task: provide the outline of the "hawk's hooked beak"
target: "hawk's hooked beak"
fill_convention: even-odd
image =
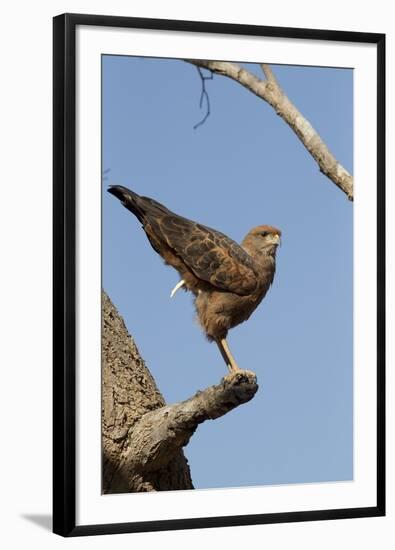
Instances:
[[[281,238],[278,234],[274,234],[273,237],[273,244],[278,245],[276,246],[281,246]]]

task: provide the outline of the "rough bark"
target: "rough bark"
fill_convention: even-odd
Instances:
[[[141,356],[133,340],[128,333],[124,323],[108,296],[103,291],[102,302],[102,437],[103,467],[102,489],[104,493],[129,492],[143,492],[155,490],[180,489],[193,489],[188,463],[181,449],[175,454],[174,460],[155,472],[131,472],[127,478],[122,478],[118,470],[123,457],[134,446],[129,435],[134,425],[148,412],[165,406],[165,402]]]
[[[248,401],[253,397],[258,388],[255,374],[248,371],[239,371],[224,377],[219,384],[198,392],[191,399],[171,405],[166,404],[127,330],[121,317],[107,295],[103,291],[102,304],[102,430],[103,464],[103,493],[112,493],[186,489],[193,489],[189,467],[182,450],[200,423],[223,415],[239,405]]]
[[[239,83],[253,93],[271,105],[279,116],[289,125],[318,164],[320,171],[345,193],[349,199],[353,201],[353,177],[336,159],[319,135],[309,122],[292,103],[281,88],[270,67],[265,64],[261,65],[266,79],[262,80],[252,73],[235,63],[204,60],[185,60],[199,67],[206,68],[212,72],[225,76]]]

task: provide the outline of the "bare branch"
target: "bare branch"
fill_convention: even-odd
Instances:
[[[268,81],[277,85],[278,85],[278,82],[271,68],[268,64],[260,64],[261,68],[265,76]]]
[[[203,60],[185,60],[194,65],[208,69],[215,73],[228,77],[238,82],[253,93],[271,105],[279,116],[289,125],[318,164],[320,171],[324,174],[344,192],[350,200],[353,200],[353,177],[335,158],[317,132],[308,121],[292,103],[278,84],[271,70],[266,64],[260,65],[266,76],[267,80],[261,80],[252,73],[235,63]]]
[[[199,66],[197,66],[198,73],[201,79],[202,88],[201,95],[199,103],[200,108],[204,107],[203,106],[203,100],[206,99],[207,110],[205,115],[202,120],[195,124],[193,128],[196,129],[200,126],[204,124],[207,119],[210,115],[210,102],[208,94],[206,88],[206,84],[205,84],[207,80],[212,80],[214,75],[211,71],[209,76],[205,76]]]
[[[139,472],[154,472],[166,467],[187,443],[199,424],[209,419],[215,419],[225,414],[241,404],[248,402],[255,394],[258,388],[256,375],[249,371],[237,371],[224,377],[219,384],[208,388],[185,401],[148,412],[133,427],[130,433],[128,451],[124,456],[118,472],[124,479]]]

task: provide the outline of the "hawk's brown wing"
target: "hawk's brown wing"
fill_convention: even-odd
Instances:
[[[156,216],[147,215],[150,225],[156,236],[163,240],[176,253],[198,278],[208,282],[217,288],[241,295],[248,295],[256,289],[257,283],[257,275],[254,269],[254,261],[240,245],[222,233],[213,229],[179,216],[170,212],[166,213],[162,212]]]
[[[258,278],[254,261],[244,249],[234,241],[220,232],[192,221],[173,213],[164,206],[153,199],[141,196],[122,186],[111,186],[108,191],[117,197],[141,222],[154,249],[162,256],[166,256],[166,247],[170,249],[198,279],[208,282],[219,289],[242,295],[251,294],[257,288]]]

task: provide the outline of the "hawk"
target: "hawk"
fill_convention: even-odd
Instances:
[[[240,370],[227,345],[226,337],[229,330],[248,319],[265,296],[273,281],[276,263],[276,250],[280,243],[281,231],[269,225],[260,225],[250,230],[240,245],[221,232],[176,214],[152,198],[141,196],[123,186],[115,185],[109,187],[108,192],[118,198],[124,206],[138,218],[152,247],[163,259],[166,263],[177,270],[181,279],[172,291],[171,296],[182,286],[195,295],[195,305],[198,319],[209,341],[215,341],[230,371]]]

